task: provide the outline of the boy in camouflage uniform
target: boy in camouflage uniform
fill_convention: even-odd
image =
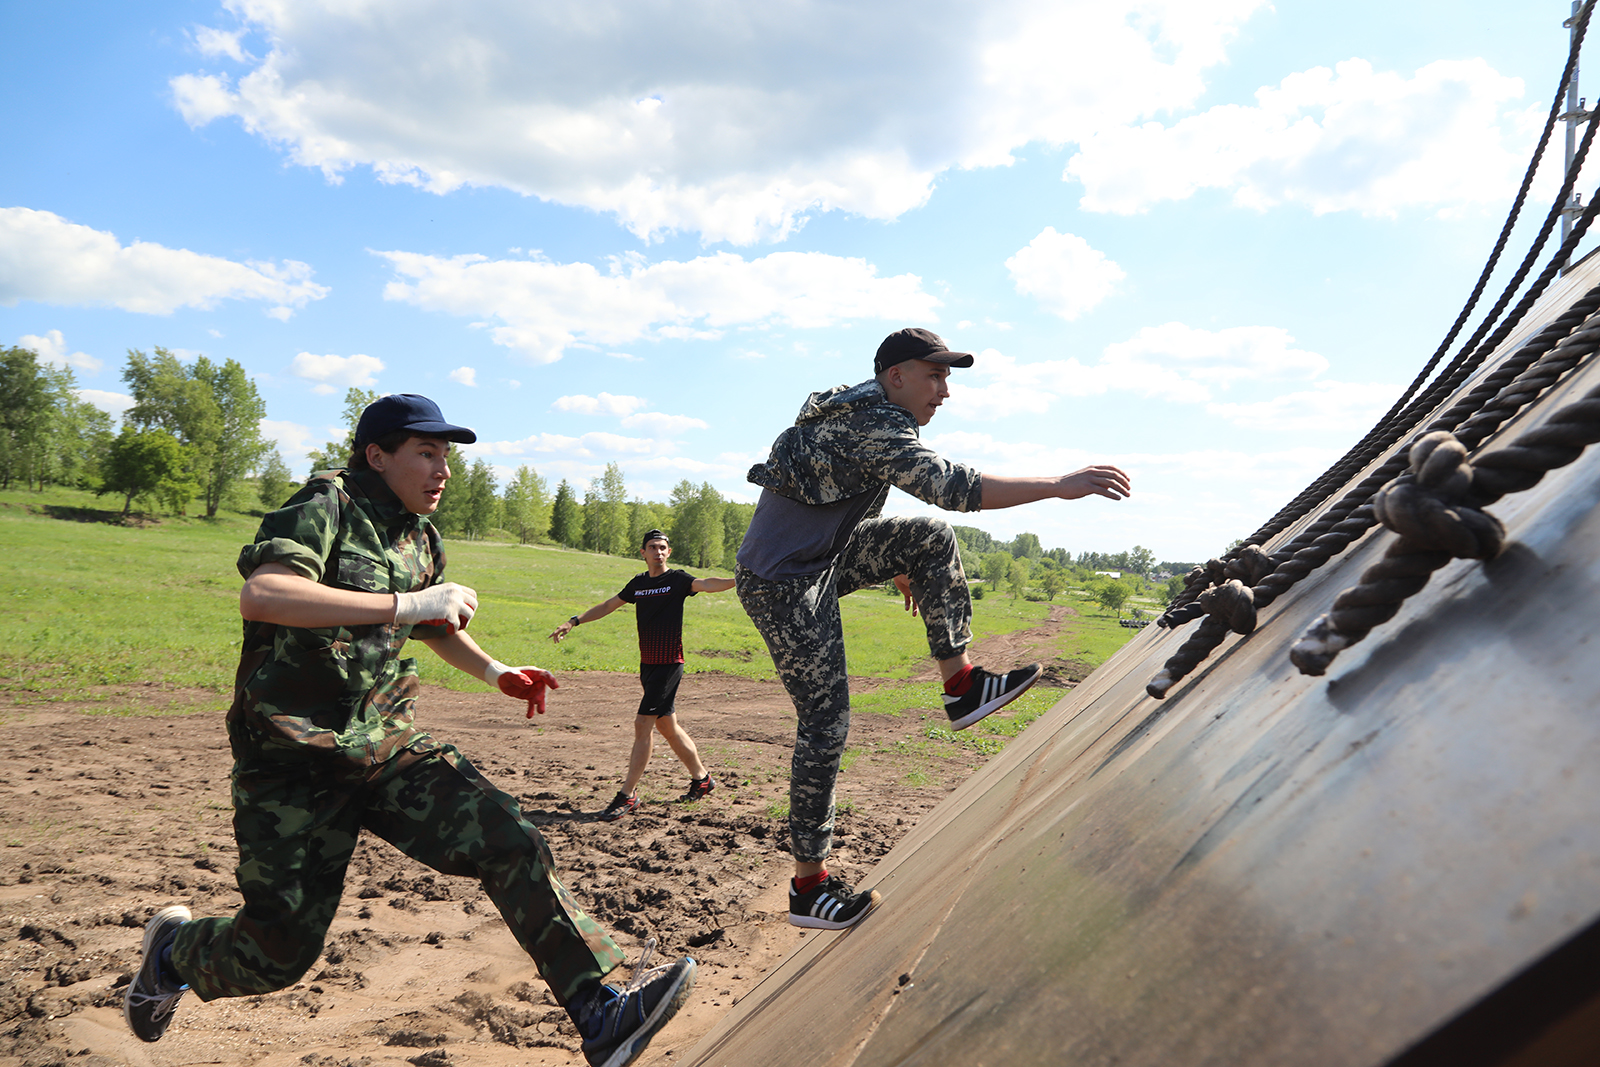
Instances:
[[[556,877],[547,844],[513,799],[490,784],[453,746],[436,741],[414,724],[413,708],[419,688],[415,660],[399,656],[408,637],[420,640],[448,663],[527,703],[527,715],[541,714],[553,677],[537,667],[511,668],[490,657],[464,632],[478,605],[473,589],[442,579],[446,559],[438,532],[429,521],[449,477],[449,443],[476,441],[472,430],[446,423],[436,404],[422,396],[382,397],[362,412],[349,469],[320,472],[281,508],[265,517],[254,541],[239,554],[244,643],[226,725],[234,760],[232,784],[243,908],[231,916],[192,920],[188,908],[173,906],[156,913],[145,929],[142,966],[125,995],[125,1017],[139,1038],[160,1040],[183,993],[191,987],[202,1000],[267,993],[294,984],[317,959],[340,899],[345,873],[363,827],[439,872],[477,877],[579,1031],[589,1062],[614,1067],[630,1062],[687,997],[697,968],[691,958],[643,972],[623,991],[602,984],[602,978],[624,960],[622,950],[585,915]]]
[[[1026,478],[993,476],[940,457],[920,441],[919,432],[947,396],[950,367],[971,367],[973,355],[951,351],[935,333],[910,327],[890,335],[877,350],[873,380],[809,395],[794,425],[778,436],[766,461],[751,467],[747,479],[763,489],[737,558],[736,587],[742,603],[761,633],[798,715],[791,775],[790,834],[796,874],[790,885],[790,923],[813,929],[843,929],[860,920],[879,900],[876,890],[856,892],[826,871],[834,820],[834,789],[849,727],[849,695],[838,599],[857,589],[893,580],[913,615],[920,613],[944,683],[944,703],[952,729],[964,729],[1021,695],[1039,678],[1039,663],[996,675],[972,664],[969,657],[971,601],[952,529],[941,519],[878,517],[892,485],[943,509],[963,512],[1002,508],[1049,498],[1076,499],[1093,494],[1118,501],[1130,493],[1128,476],[1114,466],[1098,465],[1064,476]]]

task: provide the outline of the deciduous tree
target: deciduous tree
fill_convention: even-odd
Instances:
[[[274,449],[267,458],[258,475],[258,492],[262,505],[269,510],[275,510],[285,502],[295,489],[295,484],[292,473],[280,454]]]
[[[376,391],[351,388],[347,390],[344,403],[343,416],[347,429],[342,440],[328,442],[320,449],[314,449],[306,454],[311,462],[311,472],[327,469],[346,467],[353,449],[354,435],[362,410],[383,395]]]
[[[173,434],[158,429],[142,430],[126,425],[112,444],[106,462],[100,492],[119,492],[125,495],[124,515],[129,514],[134,497],[151,496],[180,515],[199,488],[192,475],[191,461],[186,449]]]
[[[1095,600],[1109,611],[1114,613],[1119,611],[1129,596],[1129,589],[1118,581],[1107,580],[1102,582],[1094,589]]]

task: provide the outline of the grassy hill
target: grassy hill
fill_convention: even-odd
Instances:
[[[113,500],[70,490],[0,492],[0,537],[9,564],[0,573],[0,688],[56,699],[103,698],[109,711],[161,703],[157,691],[174,686],[214,690],[220,707],[231,690],[239,637],[237,552],[253,538],[257,517],[223,512],[217,518],[167,517],[127,526],[108,507]],[[575,670],[634,671],[638,666],[633,621],[628,608],[577,631],[558,647],[547,636],[560,621],[614,594],[643,562],[544,546],[448,541],[448,578],[476,588],[481,605],[470,632],[487,649],[505,662],[538,664],[558,673]],[[851,674],[903,680],[927,661],[921,625],[903,612],[901,598],[891,590],[862,590],[842,602]],[[715,670],[757,678],[773,677],[770,658],[733,592],[698,595],[686,607],[685,644],[689,670]],[[1098,664],[1131,635],[1070,591],[1062,597],[1085,613],[1063,632],[1057,654]],[[992,596],[976,601],[973,628],[977,639],[1037,625],[1048,615],[1050,604]],[[479,685],[424,652],[418,658],[423,681],[461,690]]]

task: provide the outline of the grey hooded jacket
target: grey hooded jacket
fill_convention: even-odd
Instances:
[[[895,486],[925,502],[949,511],[968,512],[982,509],[981,473],[972,467],[944,459],[920,441],[918,422],[910,411],[890,401],[876,378],[865,382],[810,394],[793,425],[778,436],[766,461],[750,467],[747,480],[791,500],[814,505],[831,504],[875,491],[879,497],[866,513],[870,517],[879,511],[890,486]]]

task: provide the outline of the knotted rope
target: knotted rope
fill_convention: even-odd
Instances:
[[[1229,631],[1241,634],[1252,633],[1256,624],[1256,602],[1252,586],[1272,570],[1272,558],[1253,545],[1242,547],[1238,557],[1221,567],[1225,580],[1200,593],[1193,607],[1207,616],[1195,632],[1147,685],[1147,694],[1162,700],[1168,690],[1197,666]]]
[[[1374,500],[1375,515],[1384,526],[1399,535],[1379,562],[1363,573],[1360,584],[1339,594],[1329,612],[1316,619],[1291,649],[1290,658],[1303,674],[1322,675],[1341,651],[1360,641],[1375,627],[1391,619],[1406,599],[1422,589],[1433,573],[1454,558],[1492,559],[1501,549],[1505,531],[1498,519],[1481,509],[1509,494],[1535,486],[1549,471],[1573,463],[1588,446],[1600,440],[1600,389],[1599,385],[1578,401],[1559,409],[1546,424],[1520,436],[1514,443],[1470,461],[1467,447],[1452,434],[1440,431],[1423,436],[1410,451],[1411,481],[1391,483]]]
[[[1408,404],[1448,349],[1478,301],[1512,231],[1564,104],[1567,87],[1575,72],[1595,0],[1587,0],[1577,17],[1567,62],[1548,111],[1546,123],[1502,230],[1469,298],[1439,347],[1400,397],[1367,435],[1260,529],[1244,540],[1252,544],[1263,543],[1297,521],[1379,454],[1391,447],[1426,412],[1452,391],[1502,342],[1532,303],[1526,298],[1486,343],[1484,339],[1522,283],[1566,207],[1596,132],[1596,124],[1590,122],[1563,183],[1526,255],[1488,314],[1457,355],[1423,396]],[[1566,263],[1572,246],[1566,245],[1553,262],[1557,269]],[[1545,284],[1536,284],[1533,294],[1542,293]]]
[[[1600,285],[1588,291],[1431,424],[1427,431],[1458,430],[1468,449],[1475,446],[1600,348]],[[1398,478],[1410,480],[1407,451],[1390,457],[1290,543],[1268,557],[1252,544],[1239,549],[1239,560],[1209,562],[1206,568],[1196,568],[1191,577],[1204,570],[1204,579],[1215,583],[1215,572],[1228,577],[1228,567],[1249,555],[1255,568],[1263,559],[1275,565],[1271,572],[1255,580],[1249,594],[1257,612],[1378,524],[1373,495]],[[1146,693],[1159,699],[1218,647],[1231,629],[1232,615],[1223,620],[1211,614],[1150,681]],[[1208,612],[1201,601],[1206,592],[1196,589],[1191,603],[1170,609],[1158,622],[1172,627]],[[1589,209],[1583,219],[1592,221],[1595,212]]]

